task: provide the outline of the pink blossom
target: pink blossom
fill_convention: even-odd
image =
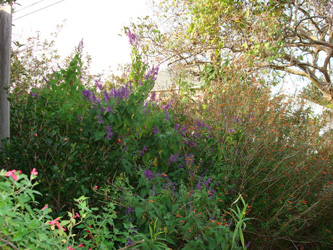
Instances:
[[[33,170],[32,169],[31,174],[37,176],[38,174],[38,173],[34,167]]]
[[[95,187],[94,185],[94,189],[97,190],[98,188],[97,184]]]
[[[37,137],[37,133],[34,133],[34,136]]]
[[[76,249],[71,246],[73,245],[71,245],[66,249],[70,250],[74,250]]]
[[[45,205],[41,210],[43,211],[44,210],[49,207],[47,206],[49,205]]]
[[[77,213],[76,212],[73,218],[76,219],[74,218],[79,218],[81,216]]]
[[[18,177],[16,176],[18,175],[13,174],[18,171],[14,170],[10,170],[12,171],[7,171],[5,175],[7,177],[11,176],[14,180],[15,181],[16,181]]]
[[[56,219],[47,223],[51,224],[49,225],[53,225],[57,223],[58,220],[59,222],[60,218],[58,218]]]
[[[79,247],[84,247],[83,243],[82,243],[77,246]]]

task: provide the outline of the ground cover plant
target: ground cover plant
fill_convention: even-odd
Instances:
[[[202,91],[202,100],[198,99],[194,102],[177,95],[165,100],[159,99],[152,90],[158,71],[158,67],[150,67],[142,60],[136,36],[127,30],[133,50],[131,70],[127,73],[125,83],[107,90],[99,80],[93,83],[82,77],[82,42],[67,67],[48,75],[43,86],[34,86],[25,96],[13,95],[11,101],[11,141],[4,141],[0,157],[0,166],[7,170],[2,172],[1,183],[1,213],[7,215],[0,231],[1,240],[7,248],[32,247],[36,239],[58,245],[60,249],[116,249],[120,248],[161,249],[268,249],[309,248],[327,249],[332,246],[332,225],[328,224],[332,210],[332,165],[330,131],[320,137],[319,133],[325,122],[319,117],[311,116],[311,111],[302,106],[293,110],[290,101],[282,96],[272,97],[265,82],[254,74],[247,74],[227,65],[219,69],[221,73],[218,80],[208,69],[203,77],[207,81]],[[26,225],[33,221],[41,233],[36,232],[25,242]],[[18,172],[31,173],[31,179]],[[34,187],[33,180],[39,182]]]

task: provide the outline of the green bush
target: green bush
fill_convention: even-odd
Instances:
[[[210,141],[206,140],[206,150],[201,151],[201,158],[209,157],[213,163],[207,170],[207,174],[216,177],[226,189],[229,197],[229,204],[241,193],[249,204],[247,215],[253,219],[249,224],[245,233],[246,237],[255,249],[264,249],[268,248],[281,249],[292,248],[295,243],[298,247],[307,246],[314,248],[328,247],[333,245],[333,239],[330,235],[333,228],[327,222],[332,211],[332,187],[331,176],[333,163],[332,158],[331,142],[332,130],[320,136],[321,130],[326,124],[325,119],[312,113],[301,101],[293,100],[281,95],[272,96],[269,90],[263,81],[252,75],[247,75],[230,67],[225,67],[223,82],[218,83],[213,81],[204,89],[202,98],[192,105],[192,109],[184,108],[183,103],[179,102],[178,111],[191,110],[185,114],[189,127],[195,125],[198,118],[202,118],[211,129],[214,139]]]

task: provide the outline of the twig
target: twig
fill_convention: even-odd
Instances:
[[[6,243],[4,244],[10,245],[13,249],[18,250],[18,248],[11,242],[4,239],[0,238],[0,241]]]
[[[119,250],[123,250],[138,244],[143,242],[146,240],[144,239],[141,240],[136,242],[123,248],[117,249]]]

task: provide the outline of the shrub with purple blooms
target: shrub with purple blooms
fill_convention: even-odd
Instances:
[[[166,100],[158,99],[152,90],[159,68],[143,63],[136,35],[127,30],[129,41],[133,48],[131,69],[124,77],[124,83],[109,89],[99,81],[92,83],[82,77],[82,43],[68,66],[48,76],[43,86],[33,88],[23,96],[11,95],[11,140],[3,140],[3,148],[0,153],[0,165],[8,171],[8,177],[15,181],[17,168],[25,173],[38,171],[36,191],[44,195],[35,197],[31,209],[41,209],[46,203],[52,210],[51,216],[71,221],[76,214],[69,215],[67,211],[73,211],[77,204],[75,198],[85,196],[80,200],[82,209],[89,212],[84,219],[80,213],[80,224],[72,228],[71,243],[81,246],[102,249],[126,248],[137,249],[244,249],[250,247],[274,246],[283,239],[282,246],[288,246],[288,239],[297,239],[300,243],[309,238],[313,229],[329,242],[332,225],[327,224],[328,216],[323,211],[332,211],[331,150],[319,135],[319,129],[325,125],[316,118],[311,118],[310,111],[302,107],[292,112],[288,103],[280,96],[272,98],[266,88],[252,84],[255,78],[223,67],[225,77],[223,86],[210,77],[210,81],[202,92],[204,98],[195,102],[187,101],[176,95]]]

